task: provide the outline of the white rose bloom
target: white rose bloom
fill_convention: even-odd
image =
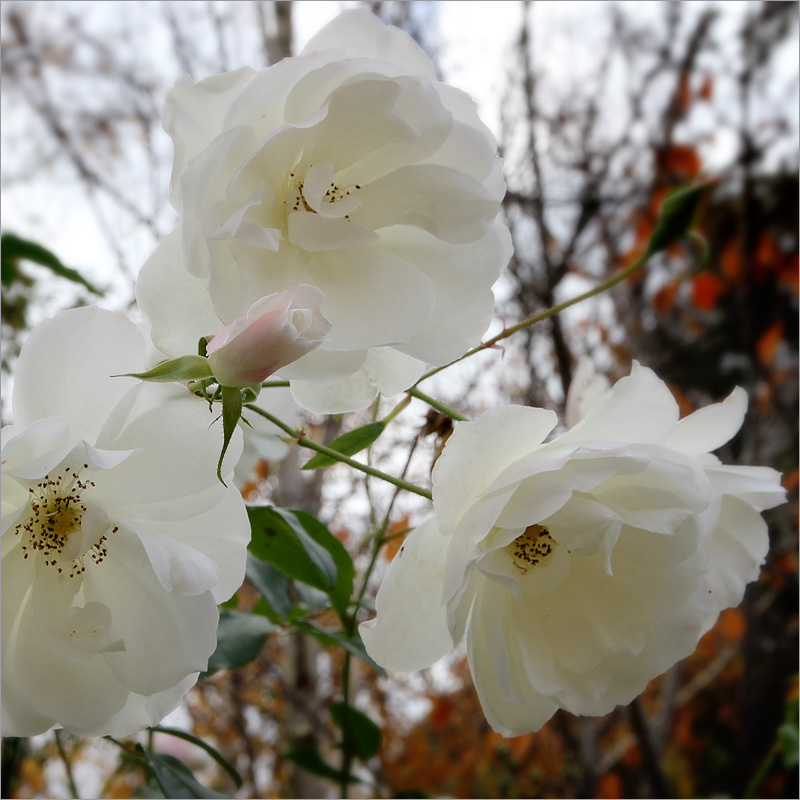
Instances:
[[[740,603],[747,583],[756,579],[768,548],[767,527],[759,512],[785,500],[778,473],[768,468],[724,466],[710,452],[727,442],[741,427],[747,404],[746,392],[737,388],[724,402],[702,409],[679,421],[678,407],[666,385],[651,370],[638,366],[605,394],[595,393],[598,405],[562,436],[544,444],[557,421],[553,411],[511,405],[491,410],[474,422],[458,422],[433,472],[434,517],[411,534],[392,563],[376,598],[377,618],[360,626],[367,652],[387,669],[410,671],[428,666],[466,637],[471,672],[487,719],[496,731],[511,737],[539,729],[559,707],[576,714],[601,715],[635,698],[653,678],[690,653],[723,609]]]
[[[2,474],[2,731],[6,736],[31,736],[57,726],[79,735],[127,735],[156,723],[176,707],[216,647],[217,604],[230,597],[242,582],[250,530],[244,505],[237,489],[221,486],[214,473],[222,437],[218,426],[210,427],[208,407],[182,389],[110,375],[146,369],[146,341],[134,324],[120,315],[93,307],[64,312],[32,331],[18,359],[13,394],[14,425],[3,428]],[[233,462],[242,446],[239,435],[228,450]]]
[[[196,352],[198,339],[241,317],[260,298],[300,283],[315,286],[326,295],[320,313],[333,324],[330,336],[319,348],[278,373],[292,382],[292,393],[303,407],[321,413],[365,409],[379,392],[390,396],[413,385],[427,365],[447,364],[478,342],[490,323],[494,300],[491,287],[511,255],[510,234],[497,218],[505,186],[493,136],[478,118],[474,102],[460,90],[438,82],[431,62],[407,34],[382,22],[366,10],[348,10],[322,29],[299,55],[257,72],[247,67],[194,83],[185,75],[168,94],[164,126],[175,144],[171,202],[182,215],[182,224],[157,249],[141,270],[137,290],[138,303],[152,323],[155,346],[172,357]]]

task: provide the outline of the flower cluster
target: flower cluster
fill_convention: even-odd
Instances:
[[[556,424],[554,412],[514,405],[490,410],[473,423],[458,423],[432,473],[434,517],[413,531],[392,563],[376,599],[377,618],[360,625],[369,655],[386,668],[407,671],[429,666],[465,638],[469,662],[484,712],[494,729],[510,737],[538,729],[561,707],[576,714],[601,715],[635,698],[651,679],[691,653],[722,610],[740,603],[746,584],[756,578],[769,546],[766,525],[759,513],[785,500],[778,473],[768,468],[723,466],[710,452],[726,443],[740,429],[747,404],[746,394],[738,388],[722,403],[699,410],[679,422],[678,407],[667,387],[651,370],[635,365],[632,374],[604,393],[588,392],[583,401],[573,396],[568,405],[587,414],[568,431],[545,443]]]
[[[92,307],[64,312],[32,331],[16,366],[12,424],[2,430],[2,720],[4,736],[30,736],[58,726],[80,735],[127,735],[156,723],[177,706],[217,648],[218,607],[241,585],[251,533],[247,510],[231,479],[243,448],[240,420],[243,407],[262,411],[254,435],[274,440],[279,425],[294,443],[309,444],[285,417],[248,404],[272,374],[289,382],[293,398],[305,409],[326,414],[364,409],[378,397],[412,388],[426,368],[460,359],[485,334],[493,309],[492,285],[510,258],[510,235],[497,216],[505,188],[495,143],[467,95],[438,81],[432,64],[411,38],[362,9],[346,11],[316,35],[301,54],[259,72],[245,68],[198,82],[182,77],[166,99],[165,124],[175,149],[171,199],[182,220],[142,267],[136,293],[158,355],[137,326],[119,314]],[[475,684],[490,725],[509,736],[537,729],[560,707],[577,714],[601,714],[633,699],[652,678],[691,652],[722,609],[740,603],[746,585],[757,577],[769,543],[761,512],[784,501],[778,474],[769,468],[723,466],[712,453],[739,431],[747,405],[743,390],[680,421],[676,401],[652,371],[638,365],[613,387],[581,368],[567,403],[568,431],[549,441],[557,417],[542,409],[506,405],[457,425],[433,471],[433,516],[408,537],[376,595],[377,618],[360,625],[369,655],[390,670],[415,670],[429,665],[465,640]],[[368,446],[404,405],[338,450],[318,447],[327,459]],[[370,469],[371,473],[430,498],[428,491]],[[222,404],[221,424],[208,424],[213,403]],[[336,599],[350,625],[350,595]],[[320,542],[308,534],[304,540],[320,557]]]

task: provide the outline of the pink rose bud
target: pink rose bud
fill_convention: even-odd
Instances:
[[[213,375],[220,385],[230,387],[245,387],[259,384],[270,375],[314,349],[326,338],[332,325],[321,315],[319,308],[324,299],[324,293],[315,287],[303,284],[261,298],[250,307],[246,315],[224,326],[208,344],[206,350]]]

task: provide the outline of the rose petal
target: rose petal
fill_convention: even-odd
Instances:
[[[448,630],[442,594],[444,556],[448,542],[438,531],[432,519],[421,525],[409,535],[393,561],[376,597],[377,618],[360,624],[359,630],[368,653],[376,662],[387,669],[401,671],[413,671],[430,665],[452,649],[453,643]]]

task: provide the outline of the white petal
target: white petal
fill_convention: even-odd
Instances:
[[[653,371],[634,362],[631,374],[616,383],[601,405],[595,408],[572,428],[560,437],[559,443],[599,441],[614,441],[630,443],[661,443],[676,425],[679,415],[678,405],[664,382],[659,379]]]
[[[725,496],[722,502],[718,524],[710,540],[709,575],[710,600],[716,611],[736,606],[741,602],[747,584],[757,579],[769,548],[769,539],[767,526],[761,515],[746,502],[735,496]]]
[[[322,414],[334,414],[364,410],[377,398],[378,391],[363,368],[346,377],[325,383],[296,380],[291,381],[291,392],[294,399],[301,407],[313,413]]]
[[[379,664],[389,670],[412,671],[431,665],[454,647],[447,625],[446,612],[442,596],[444,565],[448,540],[440,535],[432,518],[421,525],[409,535],[393,560],[376,597],[377,618],[361,624],[359,629],[368,653]]]
[[[197,344],[201,336],[213,336],[222,327],[222,323],[214,312],[208,292],[207,282],[190,274],[184,266],[181,251],[181,231],[179,227],[168,235],[158,246],[141,268],[136,285],[136,301],[152,325],[153,344],[164,353],[173,357],[197,353]]]
[[[141,450],[104,476],[97,486],[98,502],[102,503],[111,516],[126,509],[134,509],[133,513],[125,510],[125,518],[135,517],[135,509],[141,505],[193,495],[202,490],[216,486],[216,465],[221,448],[222,438],[221,424],[212,425],[207,403],[188,394],[183,397],[150,409],[130,422],[116,437],[115,446],[123,449],[139,443]],[[226,458],[226,465],[233,465],[241,452],[241,431],[234,433]]]
[[[141,510],[142,524],[127,522],[127,526],[135,528],[137,535],[143,534],[142,526],[148,526],[154,533],[140,535],[147,548],[146,539],[157,536],[161,544],[157,547],[168,559],[168,573],[156,571],[166,590],[182,594],[196,594],[211,589],[217,602],[227,600],[240,586],[244,578],[247,545],[251,534],[248,516],[240,494],[235,487],[224,488],[220,485],[206,490],[202,496],[195,496],[166,505],[149,506]],[[157,552],[148,549],[148,556],[152,562]],[[193,574],[195,563],[199,571]],[[171,576],[162,580],[164,574]]]
[[[191,596],[202,594],[210,589],[219,581],[219,570],[215,562],[188,544],[180,542],[158,530],[151,529],[141,523],[127,522],[124,526],[135,534],[143,545],[150,564],[163,588],[167,591],[178,595]]]
[[[593,362],[586,356],[581,355],[567,394],[566,402],[565,419],[568,429],[575,426],[591,410],[601,404],[610,386],[608,379],[604,375],[595,373]]]
[[[179,179],[187,164],[221,132],[221,124],[232,101],[255,72],[251,68],[246,67],[233,71],[209,77],[195,84],[188,75],[181,76],[167,96],[164,109],[164,128],[173,140],[174,156],[171,184],[171,200],[176,209],[181,210],[180,184]]]
[[[445,241],[460,244],[476,241],[483,237],[494,222],[498,211],[497,203],[489,198],[482,184],[455,169],[429,164],[415,164],[400,168],[385,176],[365,185],[358,194],[363,205],[350,216],[353,221],[373,230],[392,225],[407,225],[421,228]]]
[[[30,611],[26,614],[34,571],[32,559],[25,560],[20,548],[16,547],[2,554],[2,584],[3,600],[0,606],[2,613],[2,671],[2,731],[5,736],[32,736],[47,730],[55,724],[53,717],[34,708],[26,691],[19,685],[16,654],[20,625],[31,624]],[[4,543],[12,537],[3,536]]]
[[[370,244],[378,240],[378,235],[369,229],[342,219],[330,219],[315,213],[300,211],[288,215],[288,237],[290,242],[308,252],[313,253],[330,250],[338,250]]]
[[[104,602],[111,611],[114,635],[123,639],[127,652],[110,652],[102,657],[117,680],[129,690],[146,695],[166,690],[185,679],[187,675],[203,670],[216,645],[217,611],[216,604],[210,592],[197,596],[188,597],[169,593],[160,584],[139,541],[122,528],[106,543],[109,554],[102,564],[84,573],[84,596]]]
[[[368,352],[368,356],[363,368],[378,391],[385,397],[391,397],[407,389],[417,381],[425,369],[425,364],[417,359],[399,352],[389,347],[372,347]]]
[[[396,27],[384,25],[377,16],[364,9],[351,9],[343,12],[336,17],[309,40],[302,53],[305,54],[320,50],[333,49],[343,50],[347,58],[380,58],[398,64],[413,74],[424,75],[432,80],[436,80],[436,73],[430,60],[419,46],[408,34]]]
[[[313,283],[325,293],[325,301],[320,310],[333,326],[327,350],[357,350],[375,346],[405,343],[429,321],[434,310],[435,294],[430,280],[414,266],[375,246],[352,248],[344,254],[333,252],[315,253],[310,262],[314,278]]]
[[[22,350],[16,368],[12,403],[16,424],[29,425],[45,417],[62,417],[70,423],[71,438],[93,442],[113,407],[136,381],[132,378],[110,376],[128,372],[144,371],[144,339],[134,324],[122,315],[95,307],[85,307],[65,311],[33,328]]]
[[[293,363],[282,368],[275,375],[293,381],[309,381],[323,383],[334,381],[347,377],[360,369],[364,364],[368,354],[368,350],[340,351],[325,350],[324,343],[320,348],[307,354]]]
[[[126,737],[157,724],[166,716],[177,708],[181,700],[197,681],[198,673],[193,673],[176,685],[164,691],[145,696],[130,692],[124,705],[119,711],[111,714],[98,725],[85,727],[75,731],[78,735],[89,737],[110,735],[116,737]]]
[[[35,635],[36,620],[30,619],[25,624],[25,635],[20,635],[17,645],[16,668],[20,691],[26,695],[37,712],[49,716],[70,732],[78,733],[90,726],[101,726],[107,717],[123,707],[129,691],[111,674],[101,655],[84,662],[77,662],[55,657],[52,651],[44,646],[40,637]],[[140,664],[141,671],[147,671],[147,666]]]
[[[786,491],[781,484],[781,475],[777,471],[767,467],[755,467],[727,465],[721,465],[706,466],[705,471],[715,489],[725,494],[735,495],[760,511],[772,508],[786,501]]]
[[[713,404],[697,410],[680,421],[664,441],[665,446],[693,456],[714,451],[734,437],[743,423],[748,404],[748,396],[744,389],[737,386],[723,402]]]
[[[553,411],[517,406],[502,406],[487,411],[472,423],[457,423],[433,471],[433,490],[438,524],[445,534],[451,533],[464,513],[471,499],[483,493],[501,470],[507,465],[524,456],[541,443],[555,426],[557,419]]]
[[[426,231],[406,226],[392,226],[381,230],[381,246],[391,251],[423,271],[432,281],[436,294],[436,311],[429,323],[411,338],[408,345],[402,346],[402,350],[433,365],[445,364],[461,356],[470,347],[477,345],[490,324],[494,308],[494,297],[489,288],[507,264],[512,251],[509,232],[505,226],[495,223],[479,241],[463,245],[456,245],[442,241]]]
[[[486,718],[494,730],[509,738],[540,729],[559,707],[552,700],[533,689],[528,678],[516,640],[516,632],[509,626],[509,595],[501,589],[486,581],[486,590],[477,598],[467,639],[469,663],[474,683]]]

